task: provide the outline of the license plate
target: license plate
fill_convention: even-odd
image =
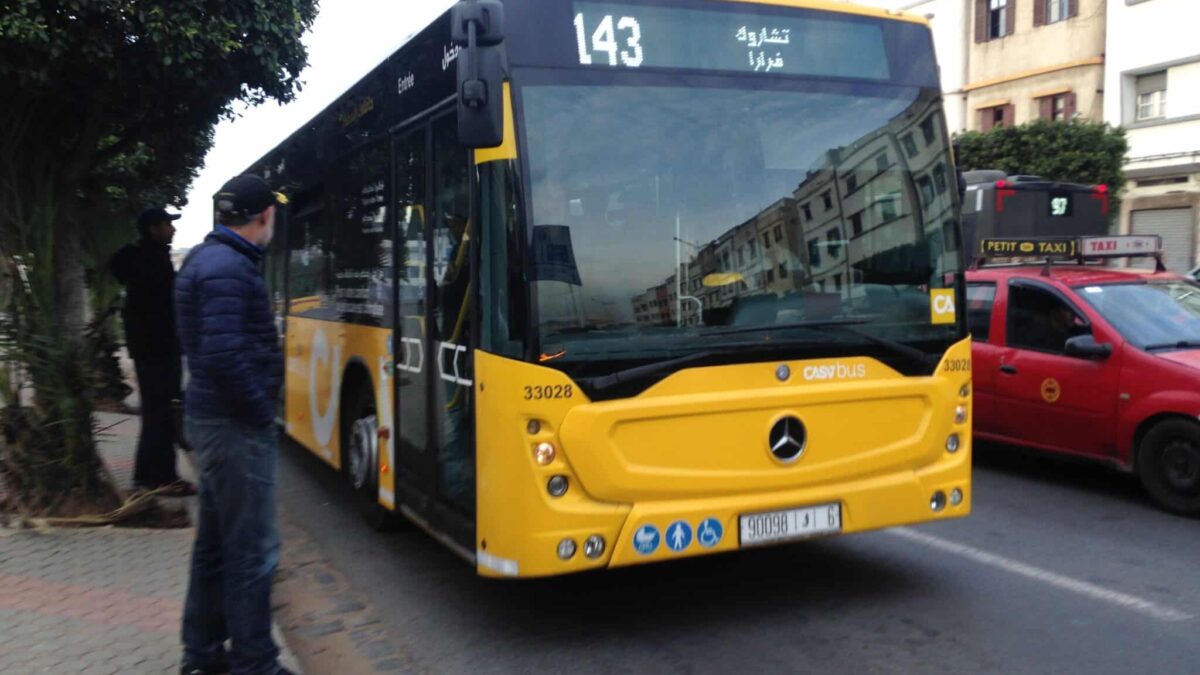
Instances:
[[[739,538],[742,546],[752,546],[805,538],[841,531],[841,515],[839,502],[785,510],[739,515]]]

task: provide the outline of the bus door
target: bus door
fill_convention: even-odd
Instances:
[[[475,484],[472,387],[471,280],[469,218],[470,209],[469,152],[457,142],[457,120],[451,112],[394,134],[396,182],[397,320],[393,347],[397,366],[396,401],[399,428],[397,449],[401,483],[408,483],[425,495],[464,514],[473,513]]]
[[[395,244],[395,294],[396,320],[393,334],[395,419],[397,423],[394,442],[397,470],[397,501],[412,501],[414,489],[426,495],[433,493],[437,472],[436,454],[431,447],[429,431],[429,373],[431,364],[427,325],[428,248],[427,203],[429,128],[424,124],[399,131],[393,137],[395,184],[394,196],[396,217]]]

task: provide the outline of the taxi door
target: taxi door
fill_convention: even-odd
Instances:
[[[1119,351],[1105,359],[1091,359],[1065,355],[1065,343],[1069,338],[1093,332],[1098,341],[1111,343],[1105,327],[1095,327],[1066,293],[1046,283],[1031,279],[1010,279],[1007,290],[1004,345],[996,369],[996,400],[1001,434],[1018,442],[1045,449],[1097,457],[1114,455],[1119,374]]]
[[[996,303],[997,285],[995,282],[967,282],[967,317],[972,340],[972,380],[974,389],[973,406],[973,429],[979,434],[993,436],[1001,433],[997,419],[996,390],[996,373],[1003,348],[999,328],[1003,323],[1003,303]]]

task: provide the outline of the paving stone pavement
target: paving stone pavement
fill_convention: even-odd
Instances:
[[[92,529],[16,530],[0,528],[0,675],[20,675],[40,673],[95,675],[178,672],[181,647],[179,632],[194,532],[191,528],[168,530],[108,528]],[[131,485],[132,464],[138,429],[137,417],[100,413],[98,423],[109,430],[101,437],[101,454],[119,487],[127,490]],[[281,662],[297,673],[296,660],[277,629],[275,638],[283,651]],[[190,478],[190,463],[180,461],[180,474]]]

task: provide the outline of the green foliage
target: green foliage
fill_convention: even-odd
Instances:
[[[0,183],[0,268],[15,270],[21,262],[29,278],[0,291],[8,302],[0,308],[0,357],[19,366],[14,372],[35,391],[35,408],[5,413],[20,430],[18,442],[0,447],[0,470],[19,486],[30,508],[53,509],[57,496],[94,494],[100,490],[91,418],[97,364],[112,377],[112,322],[102,321],[87,329],[85,283],[90,287],[93,315],[104,317],[119,293],[104,270],[109,253],[133,235],[133,217],[146,204],[180,204],[212,142],[216,122],[232,115],[234,102],[289,101],[300,86],[298,77],[308,58],[300,38],[316,17],[317,0],[10,0],[0,5]]]
[[[1000,126],[986,133],[968,132],[958,136],[960,147],[958,162],[963,170],[998,169],[1010,174],[1032,174],[1059,181],[1108,186],[1112,213],[1117,213],[1117,202],[1125,181],[1123,168],[1129,148],[1124,130],[1104,124],[1077,120],[1068,123],[1039,120],[1020,126]]]

